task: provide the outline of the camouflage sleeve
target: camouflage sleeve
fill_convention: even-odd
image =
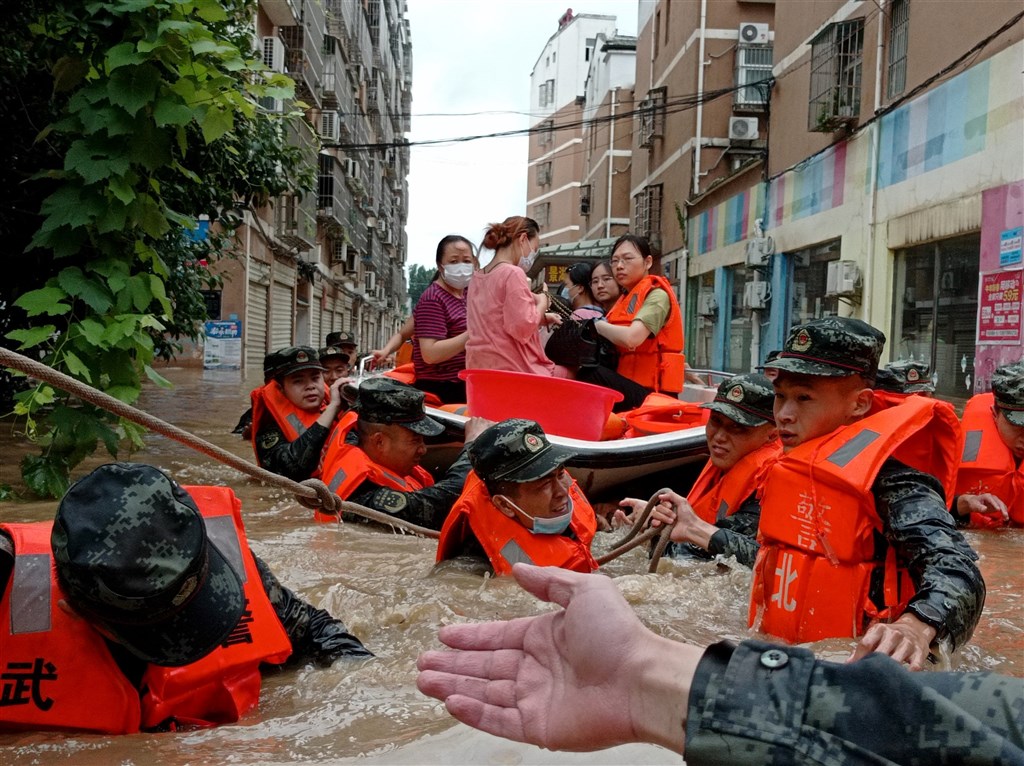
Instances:
[[[724,642],[710,646],[699,664],[690,689],[685,744],[685,762],[691,766],[759,763],[771,766],[798,764],[870,764],[895,763],[928,766],[935,764],[1024,764],[1024,687],[1019,680],[988,673],[910,672],[886,656],[875,654],[852,664],[840,664],[818,661],[809,650],[749,640],[737,646]]]
[[[312,606],[282,584],[261,559],[253,554],[265,590],[292,644],[292,653],[286,663],[290,665],[310,661],[323,665],[329,665],[339,658],[365,658],[373,656],[356,637],[349,633],[345,625],[326,611]]]
[[[467,450],[463,449],[457,459],[448,470],[442,479],[430,487],[410,492],[404,492],[380,486],[368,481],[363,482],[349,497],[350,501],[433,530],[440,530],[448,513],[461,493],[471,467]],[[350,515],[346,513],[342,518],[347,521]]]
[[[261,427],[256,440],[258,461],[260,465],[268,470],[296,481],[302,481],[311,477],[318,468],[321,452],[330,430],[316,422],[294,441],[289,442],[281,431],[275,425]]]
[[[735,513],[716,523],[721,528],[710,539],[708,552],[714,555],[733,556],[740,563],[752,568],[760,546],[756,539],[761,508],[757,496],[753,494],[739,506]]]
[[[975,563],[977,555],[957,529],[945,505],[941,485],[933,478],[890,458],[883,466],[872,488],[886,541],[895,548],[898,559],[908,569],[917,589],[907,608],[924,622],[936,628],[938,639],[948,638],[956,648],[970,638],[980,617],[986,594],[985,584]]]

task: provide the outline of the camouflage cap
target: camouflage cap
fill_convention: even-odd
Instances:
[[[933,393],[935,389],[930,378],[928,365],[922,362],[911,360],[899,360],[886,365],[877,372],[875,388],[879,390],[902,394],[923,393]]]
[[[334,345],[330,346],[327,346],[319,350],[319,358],[321,363],[329,359],[339,359],[347,364],[350,360],[350,354],[342,350],[341,346]]]
[[[1014,364],[1004,365],[995,370],[992,377],[992,389],[996,405],[1004,414],[1009,422],[1018,426],[1024,426],[1024,362],[1019,362]]]
[[[539,424],[531,420],[519,419],[509,419],[489,427],[473,441],[469,448],[469,455],[474,470],[483,481],[506,481],[520,483],[540,479],[552,473],[572,457],[575,453],[551,445]]]
[[[840,377],[859,374],[873,381],[878,369],[878,360],[885,343],[885,337],[882,332],[859,319],[843,317],[829,317],[811,321],[792,330],[777,358],[765,364],[765,369],[815,376]]]
[[[344,331],[335,331],[328,334],[325,339],[325,346],[350,346],[355,347],[357,344],[355,338],[351,333]]]
[[[761,374],[749,373],[734,376],[721,383],[712,402],[701,404],[700,407],[713,410],[742,425],[753,427],[775,422],[773,412],[775,393],[770,379]]]
[[[264,362],[264,377],[266,382],[273,378],[279,380],[290,374],[304,370],[311,369],[323,370],[317,351],[311,347],[305,346],[294,346],[277,350],[266,355]]]
[[[401,426],[411,431],[427,436],[435,436],[444,432],[445,426],[426,415],[424,407],[424,393],[416,388],[387,377],[376,377],[365,380],[359,385],[356,400],[353,406],[361,420],[367,422]]]
[[[70,605],[87,620],[99,625],[135,656],[156,665],[178,666],[197,661],[225,641],[242,616],[245,598],[240,577],[207,536],[206,526],[192,498],[170,478],[154,467],[140,464],[116,463],[104,465],[73,484],[59,504],[50,540],[58,581]]]

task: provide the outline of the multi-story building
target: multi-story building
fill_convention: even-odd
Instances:
[[[598,36],[606,40],[615,36],[615,16],[584,14],[573,16],[567,12],[559,21],[557,30],[547,42],[531,73],[531,115],[526,213],[540,224],[542,246],[576,241],[581,238],[585,220],[580,211],[580,189],[584,175],[583,133],[585,88],[592,58],[596,55]]]
[[[217,265],[226,278],[219,306],[220,318],[242,318],[246,368],[258,369],[267,350],[295,344],[321,346],[326,333],[339,329],[354,333],[362,350],[379,347],[399,325],[406,309],[404,269],[407,247],[404,229],[407,218],[409,151],[404,135],[409,131],[412,57],[410,31],[402,0],[260,0],[256,26],[259,48],[269,68],[290,75],[296,84],[295,103],[266,98],[261,107],[278,113],[304,103],[305,120],[289,122],[289,141],[300,149],[318,181],[310,193],[279,198],[266,208],[247,212],[235,238],[238,259]]]
[[[772,84],[760,123],[749,127],[767,140],[751,163],[724,163],[725,177],[698,183],[685,199],[688,260],[688,354],[691,364],[746,371],[782,344],[791,326],[812,318],[836,314],[860,317],[887,332],[887,358],[914,358],[929,363],[939,395],[960,398],[987,387],[994,366],[1024,355],[1021,324],[1021,230],[1024,225],[1024,88],[1019,72],[1024,49],[1020,3],[917,0],[774,4]],[[712,49],[704,82],[718,88]],[[658,30],[655,20],[640,33],[640,49]],[[731,129],[729,147],[745,142]],[[746,14],[759,6],[738,2]],[[657,9],[668,14],[668,3],[658,2]]]

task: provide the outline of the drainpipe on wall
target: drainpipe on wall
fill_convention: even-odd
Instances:
[[[606,222],[605,231],[605,238],[610,238],[610,232],[612,208],[613,168],[615,145],[615,117],[617,101],[617,93],[620,86],[616,86],[612,92],[611,110],[609,156],[608,162],[607,185]]]
[[[250,298],[251,285],[250,280],[250,262],[252,257],[251,248],[251,236],[252,222],[248,220],[251,213],[247,210],[242,217],[245,224],[245,242],[244,277],[243,324],[243,335],[242,362],[243,376],[249,372],[248,368],[246,348],[248,339],[248,334],[252,331],[247,317]]]
[[[705,38],[707,15],[707,0],[701,0],[698,61],[697,105],[694,154],[693,195],[699,195],[699,189],[701,172],[702,115],[703,111],[702,99],[704,86],[705,48]]]
[[[864,319],[870,322],[872,318],[870,309],[875,255],[875,234],[877,199],[877,176],[880,128],[880,120],[875,120],[871,126],[872,133],[871,138],[870,199],[867,218],[867,230],[866,257],[862,288],[862,304],[864,308]],[[886,13],[885,0],[877,0],[879,13],[878,18],[877,43],[873,101],[873,115],[877,115],[881,105],[882,72],[884,48],[884,32]]]

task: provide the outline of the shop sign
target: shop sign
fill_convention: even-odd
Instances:
[[[1022,339],[1022,286],[1024,286],[1024,270],[985,273],[981,275],[979,295],[978,344],[1019,344]]]

